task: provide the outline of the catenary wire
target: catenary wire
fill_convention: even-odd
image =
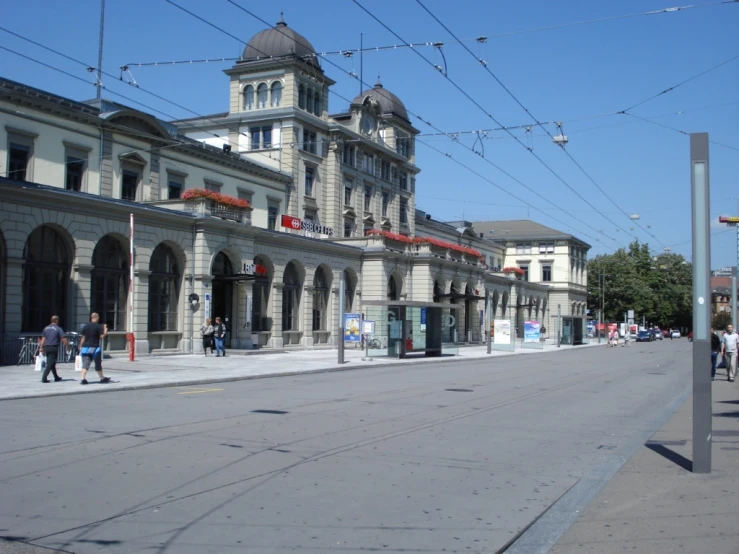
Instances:
[[[628,113],[624,114],[628,116],[641,121],[646,122],[659,127],[673,131],[686,136],[689,136],[691,133],[677,128],[635,115]],[[738,152],[739,152],[739,148],[724,143],[709,139],[710,143]]]
[[[541,194],[536,191],[495,164],[471,148],[463,144],[461,145],[477,155],[482,159],[537,196],[541,197]],[[271,27],[271,25],[265,20],[232,0],[225,0],[264,24]],[[605,234],[602,229],[598,229],[571,214],[568,214],[574,219],[596,232],[602,234],[611,240],[619,244],[618,240]],[[442,131],[440,129],[413,112],[407,110],[409,114],[413,115],[427,125],[439,131]],[[341,71],[346,72],[342,68],[330,60],[326,59],[327,62],[336,67]],[[176,6],[184,11],[188,11],[176,4],[171,0],[166,0],[167,2]],[[332,91],[339,97],[350,103],[350,101],[339,94]],[[278,27],[272,27],[277,31],[286,36]],[[206,23],[213,27],[219,29],[219,27],[209,22]],[[556,206],[558,205],[553,202],[549,201],[551,205]],[[234,37],[229,32],[223,31],[228,35]],[[204,21],[200,16],[194,15],[199,19]],[[561,208],[562,212],[567,213],[567,211]],[[296,40],[292,37],[287,37],[292,40]],[[308,47],[310,45],[303,44]],[[363,81],[363,85],[367,86]],[[628,234],[625,230],[624,232]],[[403,40],[399,37],[400,40]]]
[[[664,247],[664,244],[652,233],[651,233],[638,222],[632,219],[630,215],[622,208],[575,158],[564,147],[562,150],[565,154],[587,178],[605,197],[614,206],[628,219],[633,222],[646,234],[653,238]],[[537,122],[536,124],[540,127],[554,140],[554,136],[550,133],[518,98],[487,65],[475,55],[466,45],[462,45],[463,47],[499,85],[524,111],[527,115]],[[420,0],[415,0],[423,9],[429,15],[445,30],[456,40],[458,39],[454,32],[442,21]],[[612,223],[623,230],[625,229],[620,227],[598,210],[599,213]],[[555,176],[559,177],[557,174],[550,169]],[[572,190],[568,183],[564,183]],[[595,209],[590,202],[587,203]],[[353,1],[358,4],[358,0]],[[526,149],[531,152],[531,148]],[[537,155],[537,159],[541,160]]]

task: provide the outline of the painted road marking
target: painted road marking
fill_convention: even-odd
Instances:
[[[183,395],[196,394],[212,392],[222,391],[225,389],[219,388],[210,388],[208,389],[199,389],[182,392],[178,393],[179,395]]]

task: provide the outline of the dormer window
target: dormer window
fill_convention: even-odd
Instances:
[[[260,83],[257,88],[257,104],[258,108],[266,108],[268,99],[268,91],[266,83]]]
[[[278,81],[272,84],[271,89],[271,107],[279,107],[281,102],[282,90],[282,84]]]
[[[254,90],[253,86],[249,85],[244,88],[243,94],[244,102],[244,110],[250,110],[254,109]]]
[[[396,149],[397,153],[407,158],[409,157],[410,151],[410,138],[408,134],[402,133],[398,130],[396,130]]]

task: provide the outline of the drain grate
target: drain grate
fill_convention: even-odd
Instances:
[[[278,410],[270,410],[260,409],[258,410],[252,410],[252,413],[270,414],[275,415],[282,415],[287,414],[290,412]]]
[[[471,389],[466,389],[448,388],[450,389],[445,389],[446,391],[453,392],[475,392]]]

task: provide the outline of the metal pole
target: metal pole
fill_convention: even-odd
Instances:
[[[491,325],[492,298],[488,293],[486,301],[486,319],[487,347],[487,354],[491,354],[491,335],[490,331]]]
[[[557,304],[557,328],[556,332],[557,332],[556,342],[558,349],[561,345],[562,320],[561,311],[561,304]]]
[[[96,74],[97,78],[96,86],[97,92],[96,98],[101,100],[101,93],[102,83],[101,79],[102,75],[103,47],[104,28],[105,12],[105,0],[101,0],[100,24],[99,33],[99,46],[97,70]]]
[[[693,473],[711,473],[712,395],[710,375],[706,369],[711,347],[709,335],[710,319],[710,253],[709,156],[708,133],[696,133],[690,135],[692,219],[693,299]]]
[[[737,267],[733,267],[731,272],[732,300],[732,322],[735,330],[737,327]],[[739,266],[739,248],[736,256],[738,256],[737,263]],[[738,242],[738,248],[739,246],[739,230],[738,232],[737,238]]]
[[[344,327],[345,323],[345,307],[344,303],[345,299],[345,286],[343,271],[340,278],[339,291],[339,310],[338,333],[338,364],[344,364],[344,351],[345,331]]]
[[[135,345],[134,322],[134,299],[135,287],[134,264],[134,215],[130,213],[130,233],[129,270],[129,327],[130,331],[129,346],[129,361],[135,361]]]

